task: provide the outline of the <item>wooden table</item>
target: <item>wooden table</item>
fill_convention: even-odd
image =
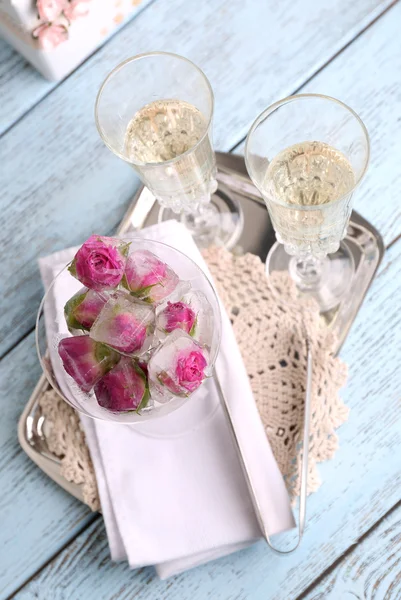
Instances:
[[[2,394],[0,428],[0,598],[53,600],[94,599],[244,600],[355,599],[395,600],[401,598],[401,413],[400,336],[401,221],[400,216],[401,157],[401,4],[390,0],[335,0],[330,2],[307,0],[167,0],[154,0],[139,6],[135,17],[67,79],[57,84],[46,82],[5,43],[0,41],[0,95],[1,243],[0,378]],[[16,432],[18,418],[41,372],[34,349],[34,317],[42,293],[36,257],[81,242],[93,232],[111,233],[121,218],[138,183],[132,170],[106,150],[96,132],[93,114],[95,96],[102,80],[112,67],[129,56],[156,48],[186,55],[206,71],[216,95],[215,148],[242,152],[244,136],[256,115],[273,101],[295,92],[314,91],[338,97],[354,108],[365,121],[372,139],[371,169],[355,197],[355,208],[382,232],[387,249],[384,261],[341,353],[350,370],[349,382],[342,394],[351,411],[349,421],[338,431],[341,445],[334,459],[319,467],[324,484],[309,500],[308,528],[300,551],[285,559],[273,555],[263,543],[161,583],[151,567],[130,572],[125,564],[111,564],[103,520],[60,489],[34,466],[19,447]]]

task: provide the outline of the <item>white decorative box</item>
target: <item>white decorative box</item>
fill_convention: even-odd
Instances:
[[[61,80],[82,62],[137,9],[142,0],[0,0],[0,34],[37,69],[49,80]]]

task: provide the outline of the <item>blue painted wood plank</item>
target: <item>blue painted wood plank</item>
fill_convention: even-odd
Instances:
[[[108,600],[112,597],[119,600],[162,598],[173,600],[203,600],[210,597],[214,600],[294,600],[324,571],[401,499],[401,468],[399,457],[401,443],[399,390],[401,386],[401,375],[398,362],[401,350],[401,317],[394,299],[401,294],[401,244],[400,240],[390,250],[351,331],[342,353],[350,369],[349,383],[343,392],[344,401],[351,407],[350,420],[339,429],[340,447],[334,459],[319,466],[323,481],[320,490],[309,497],[307,528],[301,548],[294,554],[286,558],[275,556],[262,541],[251,548],[163,582],[149,569],[130,572],[125,564],[110,564],[103,522],[95,523],[25,586],[17,596],[18,600],[32,600],[38,597],[44,600],[78,599],[84,597]],[[344,600],[343,596],[337,594],[332,600]]]
[[[45,80],[42,76],[27,63],[24,58],[20,55],[4,40],[0,38],[0,90],[1,100],[0,123],[0,135],[14,123],[19,118],[53,88],[55,84]]]
[[[293,91],[390,4],[392,0],[339,0],[335,3],[315,3],[311,0],[288,0],[255,4],[252,0],[207,0],[199,4],[192,0],[173,0],[151,5],[76,72],[59,86],[3,137],[0,145],[2,226],[0,278],[9,281],[0,316],[0,352],[10,347],[32,327],[41,292],[36,263],[36,257],[78,242],[94,231],[106,233],[120,220],[138,182],[131,169],[116,158],[103,146],[95,130],[93,109],[96,93],[103,78],[110,69],[127,56],[156,47],[185,54],[205,69],[215,90],[216,100],[215,140],[218,149],[228,149],[240,140],[259,111],[272,101]]]
[[[20,55],[4,40],[0,38],[0,96],[1,100],[0,123],[0,136],[28,111],[57,86],[59,82],[50,82],[45,79]],[[131,16],[121,25],[116,27],[110,34],[115,35],[125,24],[138,15],[152,0],[138,0],[134,7]],[[105,43],[112,36],[108,36],[103,39]]]
[[[20,448],[17,438],[17,424],[21,413],[38,379],[41,370],[37,359],[33,333],[0,362],[0,392],[2,411],[0,422],[0,578],[0,598],[5,598],[22,584],[61,547],[86,526],[94,517],[87,507],[77,501],[66,493],[36,467]]]
[[[401,549],[401,506],[399,506],[382,520],[359,544],[355,546],[333,570],[328,573],[318,585],[305,596],[302,600],[352,600],[374,598],[378,600],[399,600],[401,596],[401,569],[400,565]]]

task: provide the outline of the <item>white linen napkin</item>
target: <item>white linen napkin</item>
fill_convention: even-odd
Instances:
[[[175,412],[160,419],[130,426],[94,420],[81,415],[96,474],[103,513],[113,560],[127,559],[132,568],[154,564],[160,577],[164,578],[245,547],[260,538],[261,534],[229,426],[213,380],[208,380],[185,405]],[[294,527],[294,523],[287,492],[264,431],[253,397],[245,369],[228,316],[222,306],[222,343],[215,369],[228,402],[237,437],[257,498],[269,535]],[[45,307],[46,324],[50,351],[54,353],[54,345],[50,341],[53,335],[66,332],[63,310],[64,303],[82,286],[65,271],[56,281]],[[191,258],[210,276],[206,264],[188,231],[178,222],[171,221],[139,231],[135,236],[164,242],[182,251]],[[47,289],[50,282],[72,258],[76,250],[72,248],[39,260],[43,282]]]

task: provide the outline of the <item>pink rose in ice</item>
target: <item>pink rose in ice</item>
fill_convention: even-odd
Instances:
[[[128,312],[116,315],[109,325],[109,335],[118,342],[113,344],[113,347],[120,352],[131,353],[135,352],[141,349],[145,341],[147,334],[146,326],[132,314]]]
[[[182,330],[178,329],[167,336],[163,342],[152,355],[148,364],[148,374],[151,394],[154,399],[162,403],[169,401],[172,395],[180,397],[187,397],[198,388],[207,376],[206,370],[209,364],[209,358],[208,351]]]
[[[177,275],[163,262],[156,256],[148,250],[139,250],[132,253],[128,258],[126,265],[123,283],[126,288],[136,297],[150,302],[158,303],[171,294],[177,286],[179,279]]]
[[[70,21],[74,20],[80,17],[86,16],[88,13],[90,8],[90,4],[91,0],[70,0],[65,7],[63,12],[67,19]]]
[[[149,394],[146,375],[131,358],[123,357],[117,365],[99,380],[95,387],[95,394],[99,405],[110,410],[115,412],[139,410],[147,405],[149,398]]]
[[[205,377],[204,371],[207,366],[207,362],[203,354],[199,349],[198,351],[182,352],[178,358],[176,368],[176,375],[180,386],[191,392],[195,391],[201,384]]]
[[[88,288],[98,291],[116,288],[123,277],[126,260],[126,254],[128,250],[128,245],[112,238],[102,237],[93,234],[83,245],[78,251],[69,269],[71,273]]]
[[[97,343],[88,336],[84,335],[62,339],[59,344],[58,348],[58,352],[63,364],[65,370],[75,381],[82,391],[89,392],[100,378],[117,363],[119,359],[119,355],[105,345]]]
[[[104,306],[108,300],[108,298],[105,293],[101,294],[92,290],[87,290],[85,288],[73,296],[65,305],[64,312],[67,324],[70,331],[79,329],[90,330],[90,329]]]
[[[149,349],[151,341],[151,335],[154,330],[154,312],[153,308],[147,304],[137,302],[132,299],[124,292],[116,292],[111,297],[100,313],[99,316],[93,325],[90,332],[90,336],[98,342],[102,342],[123,353],[132,354],[139,354]]]
[[[68,32],[67,28],[63,25],[59,24],[55,24],[45,23],[34,30],[32,34],[34,38],[38,40],[39,46],[44,50],[50,50],[54,48],[60,44],[68,39]]]
[[[108,299],[105,295],[102,295],[92,290],[88,290],[83,301],[75,308],[74,315],[77,321],[81,323],[86,329],[90,329],[106,303]]]
[[[170,333],[176,329],[181,329],[187,333],[190,334],[196,322],[196,317],[195,313],[189,305],[181,301],[173,303],[168,302],[166,308],[158,315],[158,325],[165,333]]]
[[[36,4],[40,20],[51,22],[61,15],[64,8],[68,2],[68,0],[37,0]]]

